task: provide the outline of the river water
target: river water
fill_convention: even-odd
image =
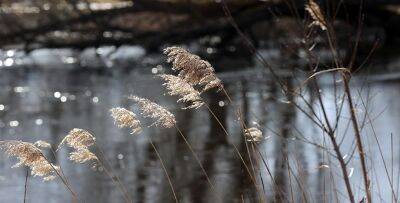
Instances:
[[[205,106],[195,110],[182,110],[174,97],[167,96],[159,80],[153,77],[151,70],[137,71],[108,71],[65,69],[17,69],[0,70],[0,135],[2,140],[13,139],[28,141],[45,140],[56,146],[72,128],[86,129],[96,136],[98,145],[104,152],[109,164],[103,165],[120,179],[134,202],[174,202],[173,197],[160,163],[149,142],[150,136],[159,151],[172,180],[174,188],[180,202],[234,202],[254,202],[258,200],[260,192],[265,194],[264,201],[289,202],[327,202],[346,201],[347,195],[336,158],[309,141],[330,148],[329,139],[300,111],[282,96],[280,88],[259,72],[237,72],[223,76],[226,88],[235,103],[230,104],[222,93],[211,92],[203,96],[212,110],[227,129],[229,136],[225,134]],[[373,197],[376,201],[388,202],[392,201],[391,190],[374,132],[378,138],[389,176],[393,176],[394,189],[398,189],[400,114],[400,84],[397,80],[385,81],[370,81],[357,76],[352,86],[353,95],[357,104],[356,112],[362,127],[363,142],[367,149],[367,164],[372,181]],[[108,110],[113,107],[125,107],[137,112],[137,107],[125,97],[131,94],[148,98],[166,107],[175,114],[179,128],[188,139],[214,185],[214,190],[209,186],[201,169],[176,129],[147,128],[139,135],[130,135],[129,130],[116,128]],[[67,159],[70,149],[65,147],[58,151],[56,160],[47,152],[49,159],[58,161],[80,200],[87,202],[125,202],[120,191],[106,174],[103,167],[72,163]],[[355,145],[347,105],[344,105],[337,133],[337,139],[341,141],[341,148],[348,164],[349,175],[357,201],[364,195],[358,154],[354,153]],[[0,202],[23,202],[26,168],[11,168],[15,161],[0,153]],[[71,202],[71,195],[59,179],[45,183],[39,177],[29,177],[27,184],[27,202]],[[247,125],[261,128],[265,137],[261,144],[244,143],[236,111],[240,107]],[[321,93],[330,118],[335,119],[334,89],[325,78],[321,78]],[[237,155],[235,147],[240,151],[252,174],[256,174],[258,187],[254,187],[252,180]],[[305,90],[305,99],[312,101],[314,97]],[[317,114],[321,115],[318,104],[313,102]],[[92,149],[101,157],[100,150]],[[287,82],[296,80],[288,78]]]

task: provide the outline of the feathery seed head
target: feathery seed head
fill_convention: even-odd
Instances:
[[[56,173],[54,170],[54,169],[58,171],[58,172],[60,171],[60,167],[48,162],[44,157],[43,159],[39,160],[34,164],[31,167],[31,172],[33,176],[39,176],[43,177],[43,180],[46,181],[53,180],[55,177],[56,179]]]
[[[137,103],[141,111],[142,111],[142,116],[150,118],[155,119],[154,123],[151,125],[161,126],[165,128],[169,128],[173,127],[176,123],[175,117],[173,114],[163,107],[147,99],[131,95],[131,96],[127,97]]]
[[[95,144],[95,137],[87,131],[82,129],[74,128],[74,129],[70,131],[68,135],[64,138],[60,144],[59,143],[58,149],[65,143],[70,147],[74,149],[74,151],[69,154],[69,158],[70,160],[75,162],[76,163],[83,163],[87,161],[94,160],[98,160],[97,156],[94,153],[90,152],[89,147]]]
[[[249,128],[248,128],[244,130],[245,137],[247,138],[247,141],[252,142],[260,142],[263,138],[262,132],[257,128],[253,127]]]
[[[95,142],[95,137],[92,135],[87,131],[82,129],[75,128],[71,130],[68,135],[64,137],[64,138],[59,145],[57,150],[65,143],[69,146],[75,149],[84,148],[86,148],[94,144]]]
[[[182,109],[197,108],[198,108],[204,104],[201,97],[200,96],[200,92],[199,92],[193,88],[193,86],[188,83],[184,80],[178,77],[173,75],[162,74],[158,76],[165,80],[165,82],[163,85],[167,88],[168,92],[169,95],[174,96],[178,96],[181,98],[176,102],[182,102],[189,103],[189,106],[186,107]]]
[[[141,128],[140,122],[136,117],[136,115],[132,112],[124,108],[116,107],[118,108],[113,108],[110,110],[111,114],[111,115],[114,119],[116,125],[120,128],[122,128],[127,127],[132,129],[132,130],[131,134],[140,133],[142,129]]]
[[[195,55],[180,47],[173,46],[168,48],[164,49],[164,54],[168,56],[167,62],[172,64],[172,69],[179,72],[178,76],[184,80],[192,85],[198,85],[203,86],[202,93],[210,89],[215,88],[219,90],[223,87],[221,80],[216,76],[215,71],[211,64],[207,61],[201,59],[199,56]]]
[[[26,166],[30,168],[32,176],[38,176],[42,177],[44,181],[53,180],[56,176],[56,171],[54,170],[59,170],[59,167],[52,164],[47,161],[42,152],[38,147],[31,143],[14,140],[10,140],[6,141],[0,141],[0,147],[5,150],[6,154],[11,157],[12,156],[17,158],[19,162],[12,167]]]
[[[98,160],[98,157],[88,149],[86,148],[80,148],[70,153],[69,159],[74,162],[76,163],[80,163],[80,164],[84,163],[88,161],[94,160]]]
[[[313,25],[320,27],[324,32],[327,28],[327,24],[324,16],[318,4],[313,0],[309,0],[308,4],[306,4],[305,9],[309,14],[311,17],[313,21],[310,25],[311,26],[315,26]]]

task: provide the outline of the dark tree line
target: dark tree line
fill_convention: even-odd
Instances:
[[[220,3],[213,1],[168,1],[146,0],[122,1],[115,0],[111,1],[67,0],[63,1],[57,0],[44,1],[40,0],[24,1],[1,1],[0,28],[0,46],[4,48],[20,48],[28,50],[39,48],[62,48],[66,47],[79,49],[107,45],[138,44],[150,49],[155,49],[167,43],[184,43],[197,40],[209,35],[218,35],[228,40],[232,39],[235,31],[227,20]],[[257,32],[273,32],[279,28],[273,23],[266,27],[257,26],[263,23],[270,23],[283,18],[289,18],[302,21],[308,17],[304,13],[304,1],[294,0],[259,1],[242,1],[233,0],[226,1],[236,22],[256,44],[263,40],[269,40],[270,36],[256,35]],[[357,15],[360,7],[365,14],[363,20],[364,26],[377,27],[383,30],[385,40],[396,41],[399,31],[400,16],[395,0],[377,1],[367,0],[363,2],[358,0],[340,1],[325,0],[320,2],[327,14],[334,21],[339,21],[355,28],[358,21]]]

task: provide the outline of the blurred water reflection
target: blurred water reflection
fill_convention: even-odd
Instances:
[[[199,167],[186,145],[174,129],[163,130],[154,128],[145,129],[140,136],[131,136],[128,130],[117,129],[109,115],[109,108],[120,106],[135,110],[134,106],[126,98],[130,93],[150,98],[171,110],[177,116],[178,124],[200,158],[217,190],[225,202],[254,202],[258,200],[257,191],[243,166],[235,153],[232,143],[236,145],[243,155],[246,162],[252,164],[260,184],[269,201],[284,202],[290,201],[303,202],[313,202],[345,200],[346,195],[337,165],[333,157],[313,145],[306,143],[305,139],[324,144],[324,136],[306,117],[287,102],[295,98],[283,98],[279,89],[265,77],[255,76],[245,77],[239,73],[225,77],[227,88],[236,104],[243,109],[246,125],[260,127],[266,136],[265,140],[256,146],[246,144],[241,136],[239,123],[236,118],[236,112],[221,93],[211,93],[206,95],[207,102],[231,135],[226,137],[223,131],[205,108],[194,110],[180,110],[174,99],[165,95],[159,81],[148,74],[115,70],[105,72],[91,71],[36,69],[1,70],[0,79],[0,127],[1,139],[20,139],[26,141],[46,140],[54,145],[58,144],[70,129],[77,127],[91,131],[96,137],[111,163],[113,172],[121,178],[134,202],[173,202],[173,198],[159,162],[146,137],[151,136],[166,163],[178,196],[182,202],[218,202]],[[358,95],[356,89],[365,98],[369,98],[368,107],[387,160],[391,159],[390,146],[390,134],[393,133],[395,145],[399,143],[400,104],[396,101],[400,98],[399,83],[371,83],[364,87],[361,82],[354,84],[354,95]],[[101,168],[92,169],[86,165],[76,165],[67,160],[68,149],[62,149],[57,155],[63,169],[81,199],[85,202],[123,202],[123,197]],[[24,192],[25,168],[11,169],[13,163],[1,152],[0,173],[0,202],[22,202]],[[374,199],[390,201],[390,188],[384,175],[383,164],[379,156],[370,126],[367,120],[363,131],[365,138],[365,144],[369,149],[368,163],[374,163],[370,173],[373,177]],[[69,202],[72,198],[60,181],[43,182],[38,178],[31,177],[28,182],[28,202]],[[350,157],[354,148],[352,131],[348,129],[348,120],[346,112],[339,126],[338,136],[343,137],[342,150]],[[347,166],[354,168],[351,180],[358,199],[362,198],[361,185],[361,175],[358,169],[358,159],[355,154]],[[330,116],[335,117],[335,104],[330,98],[334,92],[332,86],[324,86],[322,90]],[[394,153],[394,174],[398,174],[399,164],[399,153],[397,149]],[[255,147],[259,148],[263,159],[251,149]],[[360,107],[359,117],[363,118],[364,113]],[[307,99],[313,100],[312,95],[307,95]],[[287,85],[293,81],[289,77]]]

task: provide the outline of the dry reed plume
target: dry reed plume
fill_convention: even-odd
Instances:
[[[69,155],[69,159],[74,162],[81,164],[92,161],[94,161],[90,163],[93,167],[97,167],[98,165],[102,166],[106,173],[117,186],[121,191],[125,198],[126,202],[133,202],[130,198],[118,177],[117,177],[112,175],[100,160],[94,153],[89,150],[89,147],[95,144],[96,139],[92,134],[87,131],[82,129],[74,128],[69,133],[62,141],[59,146],[58,149],[65,143],[69,146],[74,149]],[[96,146],[98,150],[102,153],[104,159],[104,154],[100,148]],[[114,180],[114,176],[118,179]]]
[[[176,101],[179,102],[189,103],[189,105],[188,106],[183,108],[184,109],[197,108],[201,107],[204,103],[201,97],[200,96],[200,92],[199,92],[193,88],[193,86],[188,83],[184,80],[179,77],[172,75],[165,74],[157,75],[166,81],[163,85],[167,88],[168,92],[169,95],[173,96],[177,96],[181,97]]]
[[[71,160],[77,163],[84,163],[88,161],[94,160],[98,160],[97,156],[93,153],[87,148],[80,148],[70,153],[70,160]]]
[[[60,169],[59,167],[47,161],[42,152],[38,147],[31,143],[13,140],[7,141],[0,141],[0,147],[5,150],[6,155],[11,156],[18,158],[18,162],[12,167],[18,167],[23,166],[30,167],[32,176],[38,176],[42,177],[44,181],[53,180],[56,176],[56,170]]]
[[[95,144],[95,137],[92,135],[87,131],[82,129],[74,128],[75,129],[71,130],[67,136],[66,135],[60,144],[59,143],[58,150],[65,143],[70,147],[74,149],[74,151],[70,153],[69,159],[74,162],[77,163],[84,163],[91,160],[98,160],[97,156],[91,152],[90,153],[89,147]]]
[[[95,137],[85,130],[81,129],[75,128],[71,130],[68,135],[64,137],[64,138],[61,142],[58,147],[58,149],[65,143],[69,146],[75,149],[84,148],[86,148],[92,146],[95,142]]]
[[[314,26],[314,25],[319,27],[323,30],[326,30],[327,28],[327,24],[324,16],[318,4],[313,0],[309,0],[308,4],[306,4],[305,9],[309,14],[313,20],[313,21],[310,25],[310,26]]]
[[[175,117],[173,114],[163,107],[147,99],[132,95],[128,97],[130,99],[137,103],[141,110],[144,117],[155,119],[154,123],[150,125],[161,126],[165,128],[169,128],[173,127],[176,123]]]
[[[113,108],[110,110],[111,114],[111,115],[114,119],[115,123],[119,128],[123,128],[127,127],[132,129],[132,130],[131,134],[140,133],[142,130],[140,123],[140,121],[139,121],[134,113],[124,108],[118,107],[117,108]]]
[[[164,50],[164,54],[168,56],[167,62],[172,64],[172,69],[179,72],[178,76],[184,80],[192,85],[197,85],[202,86],[202,93],[210,89],[215,88],[219,90],[223,87],[221,80],[216,76],[215,71],[211,64],[207,61],[203,60],[198,56],[191,53],[180,47],[169,47]]]
[[[244,134],[249,142],[258,142],[262,141],[263,137],[261,130],[257,129],[259,128],[252,127],[250,128],[244,129]]]

